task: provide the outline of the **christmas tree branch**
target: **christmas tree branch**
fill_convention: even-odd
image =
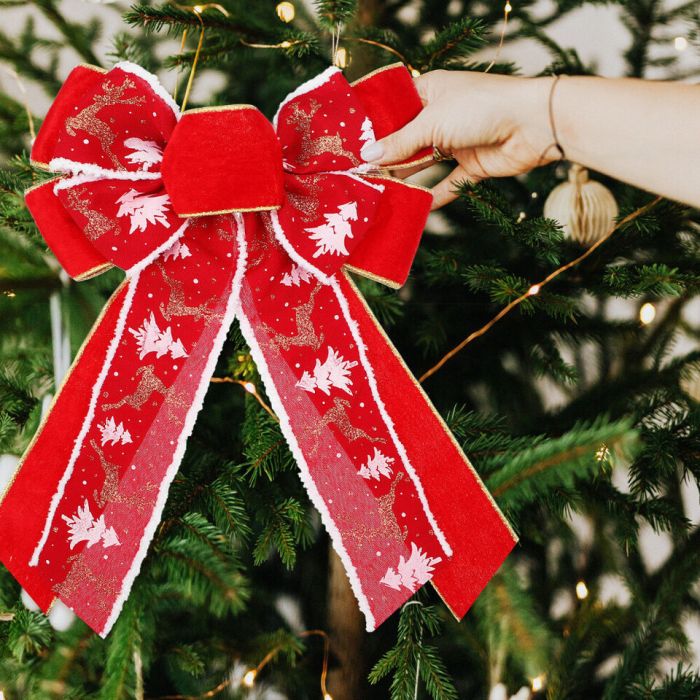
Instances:
[[[662,197],[658,197],[650,202],[640,207],[613,225],[609,231],[578,257],[553,271],[539,282],[531,286],[528,291],[514,299],[496,314],[491,320],[475,331],[442,357],[440,361],[428,370],[419,378],[419,382],[423,383],[440,369],[452,358],[473,341],[487,333],[495,324],[532,296],[538,293],[546,285],[568,270],[582,262],[589,257],[616,232],[648,212],[661,201]]]
[[[39,8],[44,15],[59,31],[63,35],[70,46],[80,55],[82,59],[93,65],[100,66],[101,63],[91,47],[86,28],[80,25],[71,23],[67,21],[64,15],[53,0],[34,0],[33,4]]]

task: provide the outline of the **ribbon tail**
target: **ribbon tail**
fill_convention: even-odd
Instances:
[[[135,580],[162,515],[170,485],[178,469],[238,302],[246,255],[242,217],[211,217],[187,228],[186,256],[171,251],[137,273],[116,293],[83,348],[40,433],[32,445],[0,509],[0,558],[44,610],[58,597],[102,637],[106,635],[114,624]]]
[[[456,618],[461,620],[518,540],[516,536],[440,416],[391,343],[347,273],[337,275],[338,282],[348,301],[351,313],[359,325],[366,344],[366,353],[374,369],[378,387],[385,403],[390,407],[396,431],[411,456],[413,466],[421,481],[431,508],[452,547],[453,555],[439,564],[432,579],[432,583]]]
[[[394,432],[391,417],[394,407],[384,405],[376,389],[373,370],[363,351],[365,344],[360,330],[333,278],[331,284],[323,284],[309,274],[291,281],[292,260],[276,242],[270,217],[262,215],[256,232],[252,225],[248,232],[251,251],[250,266],[242,287],[239,319],[282,429],[300,469],[302,481],[342,561],[370,632],[388,617],[432,577],[435,568],[452,551],[430,509],[419,480],[411,466],[411,456]]]
[[[126,280],[112,296],[82,347],[33,440],[0,503],[0,560],[8,569],[42,610],[47,611],[55,597],[51,584],[44,572],[28,565],[37,544],[41,539],[46,517],[88,410],[91,394],[102,368],[102,362],[115,332],[128,290]]]

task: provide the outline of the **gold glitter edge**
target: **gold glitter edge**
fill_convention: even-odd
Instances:
[[[177,215],[182,218],[194,218],[208,216],[220,215],[238,212],[253,212],[277,210],[281,208],[281,205],[271,205],[269,206],[263,206],[247,208],[235,208],[223,210],[191,213],[178,213]]]

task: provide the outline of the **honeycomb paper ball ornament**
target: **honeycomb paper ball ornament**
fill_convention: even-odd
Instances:
[[[694,363],[687,375],[682,377],[680,383],[681,388],[690,398],[699,403],[700,403],[700,364]]]
[[[578,164],[571,164],[568,175],[568,180],[554,188],[545,201],[543,216],[556,220],[562,227],[566,236],[571,238],[586,246],[590,246],[605,236],[610,230],[619,211],[617,204],[611,192],[599,182],[589,179],[587,170]]]

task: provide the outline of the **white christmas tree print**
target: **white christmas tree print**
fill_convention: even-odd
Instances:
[[[149,140],[143,140],[136,137],[132,137],[124,140],[124,145],[133,152],[126,155],[126,160],[130,163],[136,165],[141,165],[142,170],[146,171],[153,165],[162,162],[162,149],[156,142]]]
[[[407,561],[402,554],[396,569],[389,567],[385,575],[379,583],[399,591],[402,586],[413,592],[420,586],[428,582],[432,576],[434,566],[443,560],[439,557],[433,558],[426,555],[416,544],[411,542],[411,553]]]
[[[352,383],[350,376],[350,370],[358,364],[354,361],[346,361],[339,353],[329,346],[326,360],[322,363],[318,358],[312,374],[304,370],[302,377],[295,385],[313,394],[317,388],[328,396],[330,393],[330,389],[334,387],[352,395],[351,387]]]
[[[62,515],[62,519],[67,523],[70,537],[69,542],[71,551],[80,542],[86,542],[88,548],[101,541],[104,548],[121,544],[113,527],[107,528],[103,514],[96,521],[92,515],[89,504],[86,498],[83,506],[78,506],[77,513],[71,517]]]
[[[128,430],[124,428],[123,421],[117,425],[114,417],[108,417],[102,425],[97,424],[101,434],[101,445],[105,445],[108,441],[113,445],[119,443],[124,445],[132,442],[132,438]]]
[[[157,195],[142,194],[131,188],[116,201],[120,206],[117,212],[117,217],[130,216],[130,234],[137,230],[143,232],[148,225],[159,224],[167,228],[171,228],[165,212],[169,208],[170,200],[168,194]]]
[[[364,142],[374,142],[376,139],[372,123],[369,117],[366,116],[361,126],[360,140]]]
[[[371,479],[380,480],[382,476],[389,477],[392,475],[393,471],[390,465],[394,463],[395,459],[384,455],[379,449],[375,447],[374,454],[368,457],[366,464],[363,465],[358,472],[360,476],[367,480]]]
[[[170,326],[162,332],[155,319],[153,312],[151,312],[150,318],[146,318],[138,329],[129,328],[129,332],[136,338],[137,344],[139,351],[139,359],[143,359],[149,352],[155,352],[158,359],[167,353],[174,359],[182,357],[187,357],[188,355],[180,339],[174,340]]]
[[[289,287],[294,286],[300,287],[302,282],[309,282],[312,278],[310,273],[293,263],[290,271],[284,274],[281,280],[281,284]]]
[[[316,242],[317,249],[314,253],[314,258],[327,253],[338,255],[349,255],[345,243],[346,239],[353,237],[350,221],[357,221],[357,202],[349,202],[338,207],[338,213],[324,214],[326,223],[316,227],[307,228],[304,230],[313,234],[309,237]]]
[[[174,260],[187,258],[191,256],[191,251],[185,242],[176,241],[164,254],[163,260],[166,261],[172,258]]]

